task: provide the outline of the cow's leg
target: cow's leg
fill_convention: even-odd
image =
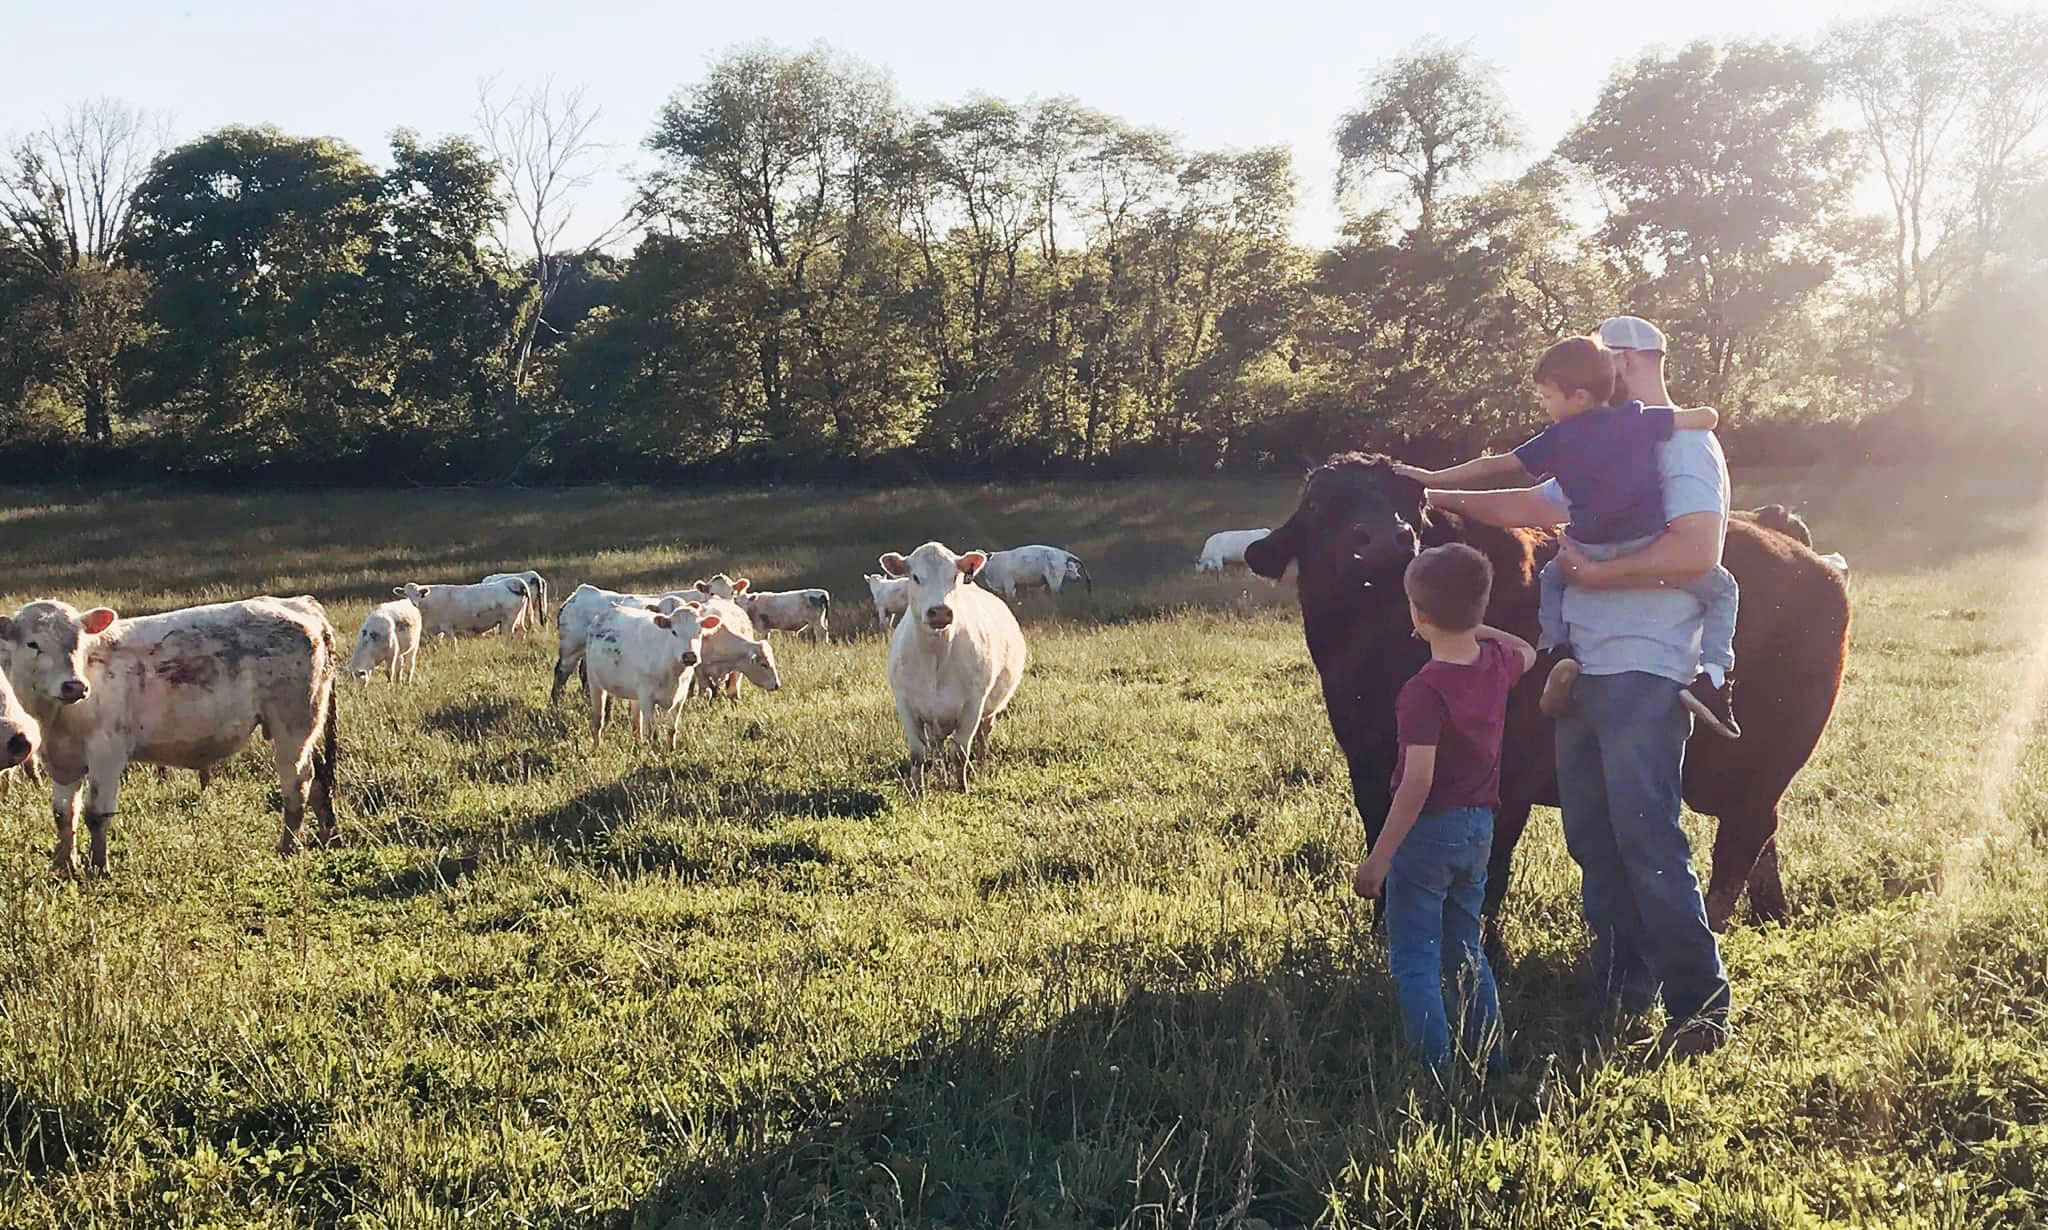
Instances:
[[[909,752],[911,786],[914,793],[922,790],[924,766],[929,754],[923,735],[922,723],[913,715],[902,699],[898,698],[896,704],[899,721],[903,729]]]
[[[313,731],[309,731],[297,739],[273,736],[273,758],[283,802],[283,829],[277,848],[280,857],[292,857],[300,847],[306,802],[313,777],[312,754]],[[281,728],[277,735],[286,734]]]
[[[1510,882],[1512,855],[1526,827],[1531,805],[1526,802],[1504,803],[1497,809],[1482,910],[1482,937],[1489,961],[1496,967],[1502,966],[1504,953],[1500,936],[1501,908]]]
[[[599,742],[607,717],[609,694],[600,689],[588,693],[590,708],[590,729],[593,746]]]
[[[1763,850],[1772,843],[1777,825],[1777,812],[1774,804],[1728,810],[1718,818],[1709,882],[1705,897],[1708,925],[1716,932],[1724,931],[1757,867]],[[1759,904],[1760,914],[1765,904],[1774,907],[1780,916],[1785,908],[1781,888],[1777,887],[1774,901]],[[1772,861],[1771,878],[1776,879],[1775,856]]]
[[[1757,922],[1785,922],[1790,916],[1780,876],[1779,857],[1774,834],[1762,847],[1748,881],[1748,891],[1751,916]]]
[[[395,685],[398,681],[403,655],[395,647],[387,663],[387,682]]]
[[[75,826],[79,795],[84,784],[83,778],[67,783],[56,780],[53,772],[52,789],[52,804],[56,835],[54,855],[54,870],[59,876],[68,877],[76,873]]]
[[[571,674],[576,672],[581,666],[580,660],[572,665],[566,657],[559,655],[553,669],[553,677],[549,699],[550,706],[559,702],[562,693]]]
[[[637,695],[634,710],[634,732],[636,741],[645,743],[647,739],[647,724],[652,703],[651,693],[643,691]]]
[[[125,758],[104,750],[89,750],[87,761],[87,785],[83,807],[90,843],[88,866],[94,872],[105,873],[110,870],[109,840],[113,818],[118,809],[120,782],[127,766]]]
[[[983,727],[986,695],[973,702],[961,716],[961,720],[955,730],[954,738],[959,747],[961,758],[959,773],[960,788],[964,792],[969,789],[970,766],[977,735]]]

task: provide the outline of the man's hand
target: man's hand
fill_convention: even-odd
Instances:
[[[1357,868],[1354,876],[1353,887],[1355,893],[1362,898],[1371,899],[1380,897],[1388,874],[1388,860],[1381,857],[1379,851],[1375,850]]]
[[[1422,483],[1426,485],[1436,478],[1436,472],[1418,467],[1402,462],[1392,462],[1391,467],[1392,471],[1398,476]]]
[[[1597,578],[1600,562],[1588,558],[1573,540],[1568,537],[1563,539],[1557,558],[1558,567],[1568,586],[1587,588],[1600,588],[1591,578]]]

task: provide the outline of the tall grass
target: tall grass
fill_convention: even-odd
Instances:
[[[2048,1204],[2048,768],[2026,679],[2039,651],[2041,493],[1882,473],[1773,476],[1743,494],[1804,502],[1821,539],[1855,565],[1856,648],[1834,727],[1787,797],[1781,842],[1794,922],[1725,937],[1738,1003],[1732,1047],[1695,1066],[1656,1070],[1584,1001],[1576,874],[1545,812],[1521,849],[1502,976],[1514,1071],[1503,1088],[1424,1098],[1402,1049],[1382,952],[1346,887],[1360,837],[1287,590],[1189,570],[1208,530],[1272,524],[1292,506],[1292,484],[1219,482],[844,491],[262,494],[13,492],[0,512],[0,606],[49,595],[143,611],[250,592],[316,593],[346,635],[392,584],[534,565],[558,584],[668,585],[724,567],[769,586],[827,584],[844,640],[784,647],[785,690],[690,714],[680,754],[644,750],[616,729],[593,751],[575,698],[549,708],[546,646],[493,639],[427,648],[416,688],[349,685],[341,698],[343,849],[277,861],[275,790],[261,749],[237,756],[203,795],[190,774],[130,773],[107,880],[53,883],[47,806],[19,786],[0,806],[0,1225],[454,1225],[1727,1226],[2032,1224]],[[1034,662],[972,793],[906,794],[902,753],[859,573],[930,536],[958,547],[1052,540],[1087,557],[1099,592],[1025,603]],[[1987,761],[2006,730],[2010,771],[1987,812]]]

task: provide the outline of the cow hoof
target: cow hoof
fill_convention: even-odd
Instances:
[[[337,848],[342,844],[338,829],[327,829],[320,832],[317,839],[318,843],[321,847],[330,849]]]
[[[1706,901],[1706,910],[1707,920],[1710,930],[1717,934],[1725,933],[1735,912],[1736,900],[1722,898],[1717,895],[1709,895]]]
[[[291,858],[298,852],[298,842],[292,838],[281,839],[275,850],[280,858]]]

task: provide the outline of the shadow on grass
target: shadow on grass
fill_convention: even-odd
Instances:
[[[1171,1225],[1311,1224],[1328,1215],[1328,1192],[1356,1185],[1355,1165],[1382,1162],[1417,1121],[1486,1120],[1512,1134],[1539,1117],[1534,1092],[1551,1048],[1520,1048],[1511,1079],[1490,1092],[1459,1085],[1450,1096],[1455,1113],[1410,1104],[1418,1072],[1398,1044],[1399,1024],[1384,972],[1363,973],[1344,945],[1293,945],[1262,970],[1231,940],[1193,941],[1171,951],[1075,952],[1048,962],[1049,976],[1031,1000],[1012,993],[932,1028],[902,1049],[803,1077],[751,1076],[724,1113],[683,1123],[652,1113],[649,1135],[683,1140],[699,1161],[670,1172],[641,1202],[588,1216],[587,1227],[741,1224],[892,1225],[1126,1225],[1133,1209],[1149,1208]],[[1378,1177],[1390,1185],[1408,1177],[1390,1167]],[[1442,1200],[1442,1190],[1404,1195]]]

